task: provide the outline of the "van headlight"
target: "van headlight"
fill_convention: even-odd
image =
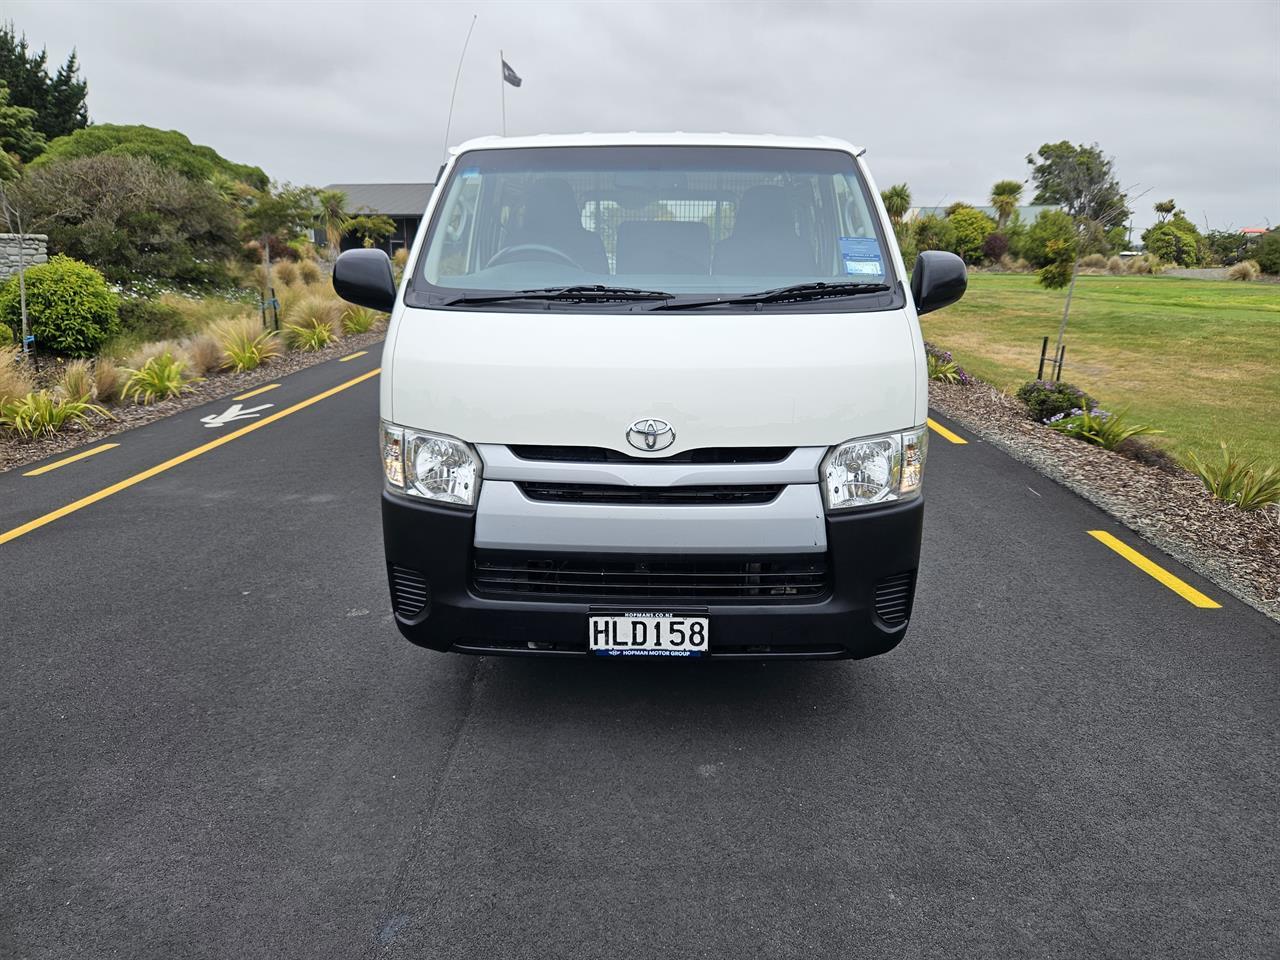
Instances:
[[[475,505],[481,478],[481,462],[471,446],[454,438],[384,423],[381,427],[381,449],[386,482],[393,490],[432,501],[467,506]]]
[[[829,510],[835,511],[906,499],[918,494],[921,488],[927,448],[927,428],[919,427],[906,432],[848,441],[833,448],[824,459],[821,470],[826,504]]]

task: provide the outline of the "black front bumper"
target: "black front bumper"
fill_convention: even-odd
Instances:
[[[921,540],[923,501],[914,501],[827,518],[829,589],[822,598],[809,602],[757,604],[708,603],[711,624],[710,658],[865,658],[890,651],[903,639],[910,611]],[[495,599],[477,595],[472,586],[474,513],[414,502],[384,492],[382,506],[384,539],[396,624],[403,635],[415,644],[437,650],[482,654],[560,656],[587,655],[587,615],[591,608],[636,609],[636,601],[571,602]]]

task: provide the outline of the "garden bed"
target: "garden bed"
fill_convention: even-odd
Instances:
[[[1068,437],[1030,419],[1019,401],[980,381],[968,386],[930,382],[930,406],[992,444],[1087,499],[1173,557],[1273,619],[1280,621],[1280,511],[1274,506],[1245,512],[1212,498],[1197,477],[1170,464],[1146,464]]]
[[[149,406],[121,403],[109,407],[114,420],[95,418],[90,425],[70,428],[52,437],[24,440],[11,436],[0,436],[0,472],[41,460],[66,450],[98,441],[109,436],[214,400],[235,395],[295,372],[378,344],[385,335],[385,328],[362,334],[350,335],[319,351],[290,351],[249,372],[217,374],[192,385],[191,389],[179,397],[157,402]]]

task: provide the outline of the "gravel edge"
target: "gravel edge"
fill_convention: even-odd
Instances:
[[[1086,499],[1178,561],[1273,620],[1280,622],[1280,511],[1273,507],[1247,513],[1212,498],[1195,475],[1151,466],[1062,435],[1030,419],[1019,401],[980,381],[968,386],[929,382],[929,405],[987,442]]]
[[[0,438],[0,474],[78,447],[98,442],[113,435],[212,401],[233,396],[299,371],[373,346],[385,338],[385,328],[349,336],[321,350],[313,352],[291,351],[250,372],[218,374],[196,384],[182,396],[146,406],[119,403],[108,408],[115,420],[95,420],[91,426],[70,429],[53,437],[26,441],[12,437]]]

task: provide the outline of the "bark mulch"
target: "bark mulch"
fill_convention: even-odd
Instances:
[[[54,454],[99,441],[112,435],[217,399],[236,395],[299,370],[377,345],[385,335],[385,328],[363,334],[349,336],[317,352],[290,351],[253,371],[212,375],[204,381],[194,384],[190,391],[177,398],[157,402],[149,406],[121,403],[106,407],[115,420],[94,419],[90,426],[69,429],[51,438],[24,440],[11,436],[0,436],[0,472],[41,460]]]
[[[1087,499],[1173,557],[1273,619],[1280,621],[1280,512],[1275,505],[1257,511],[1243,511],[1214,499],[1205,489],[1199,478],[1167,461],[1154,466],[1071,438],[1031,420],[1021,402],[980,381],[969,386],[930,382],[930,406],[982,438]]]

